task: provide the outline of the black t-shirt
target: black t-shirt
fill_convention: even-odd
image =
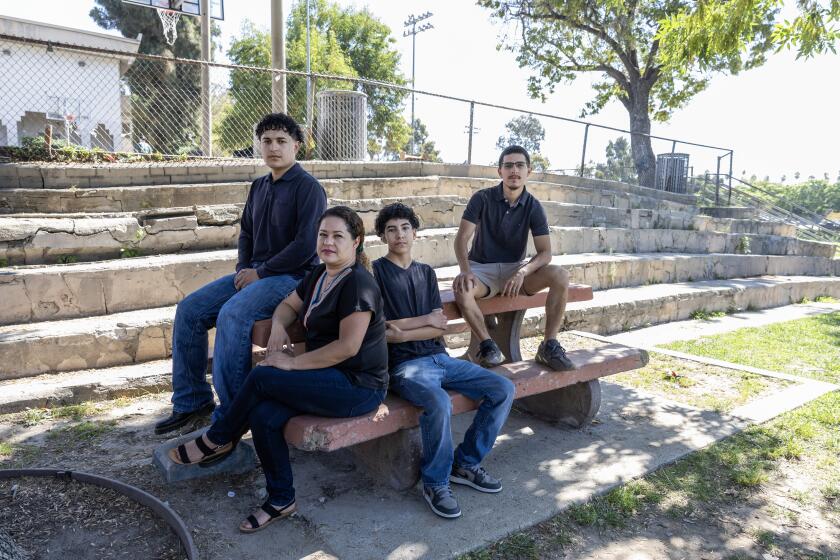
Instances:
[[[310,309],[310,304],[319,287],[321,277],[325,271],[325,264],[320,264],[303,278],[296,288],[296,292],[303,302],[300,319],[304,324],[306,332],[306,351],[313,351],[339,339],[340,321],[355,312],[372,311],[371,320],[360,348],[357,354],[334,366],[345,374],[352,383],[358,386],[375,389],[387,388],[388,382],[387,360],[388,356],[381,294],[373,277],[361,264],[356,264],[334,280],[329,290],[320,290],[321,296],[317,304]]]
[[[431,313],[433,309],[442,308],[440,295],[434,270],[428,265],[414,261],[406,270],[383,257],[373,262],[373,270],[382,295],[386,320],[394,320],[415,317]],[[447,352],[440,338],[432,339],[388,344],[389,368],[393,369],[400,363],[423,356]]]
[[[472,195],[463,214],[463,219],[477,225],[475,235],[468,259],[480,263],[509,263],[518,262],[525,259],[529,232],[535,237],[550,234],[546,214],[539,201],[525,189],[514,205],[510,206],[504,196],[503,186],[500,182],[497,186],[480,190]]]

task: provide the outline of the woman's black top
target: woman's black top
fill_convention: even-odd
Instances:
[[[354,385],[375,389],[386,388],[388,383],[388,357],[382,299],[378,286],[372,275],[361,265],[357,264],[340,273],[329,286],[325,285],[325,264],[320,264],[306,275],[296,287],[296,292],[303,302],[300,318],[306,330],[306,351],[313,351],[339,339],[340,321],[353,313],[371,311],[371,319],[360,348],[356,355],[333,366],[343,372]]]

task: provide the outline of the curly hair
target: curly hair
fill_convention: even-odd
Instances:
[[[418,217],[411,207],[399,202],[395,202],[384,207],[379,212],[375,220],[375,230],[377,235],[383,236],[387,222],[393,219],[407,219],[414,230],[419,229],[420,225]]]
[[[364,250],[364,245],[365,229],[363,221],[355,211],[346,206],[334,206],[326,210],[319,219],[319,223],[328,217],[337,217],[344,221],[348,231],[354,240],[358,238],[360,242],[356,250],[356,261],[369,271],[371,270],[370,262]]]
[[[266,131],[273,130],[285,131],[290,137],[299,142],[303,142],[304,138],[302,130],[296,121],[291,117],[283,113],[269,113],[263,117],[257,125],[256,130],[256,137],[259,139]]]

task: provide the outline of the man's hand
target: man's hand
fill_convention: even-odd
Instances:
[[[272,325],[272,330],[266,348],[267,354],[270,354],[283,351],[291,347],[291,341],[287,331],[282,326]]]
[[[453,290],[457,293],[463,293],[475,288],[477,285],[477,280],[475,276],[472,272],[462,272],[456,276],[453,282]]]
[[[437,307],[437,309],[432,310],[432,312],[426,316],[428,320],[428,326],[430,326],[438,329],[445,330],[448,323],[448,319],[441,309]]]
[[[267,354],[263,360],[256,365],[259,366],[269,366],[284,370],[293,370],[295,358],[292,356],[284,352],[274,352],[276,353]]]
[[[522,268],[520,268],[508,279],[503,288],[501,294],[503,296],[515,297],[518,296],[522,288],[526,275],[526,271]]]
[[[259,279],[256,269],[250,268],[243,268],[235,275],[234,282],[236,289],[240,290]]]
[[[386,321],[386,341],[390,343],[397,343],[404,342],[404,332],[395,325]]]

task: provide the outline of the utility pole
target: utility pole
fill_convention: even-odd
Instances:
[[[306,0],[306,71],[307,75],[306,90],[306,124],[309,131],[312,132],[312,87],[311,64],[311,48],[310,5],[310,1]]]
[[[209,64],[211,57],[211,39],[210,6],[210,0],[201,0],[200,7],[201,49],[201,58],[204,63],[201,67],[201,92],[202,126],[201,151],[204,156],[212,157],[212,108],[210,96],[210,85]]]
[[[428,22],[419,26],[416,24],[429,18],[434,14],[428,11],[420,15],[410,15],[404,23],[404,27],[409,28],[404,31],[404,37],[412,36],[412,73],[411,84],[412,88],[411,99],[411,126],[412,130],[411,145],[412,153],[416,151],[416,142],[415,135],[416,131],[415,122],[415,62],[416,40],[416,35],[422,32],[433,28],[432,24]]]
[[[272,68],[278,70],[285,71],[286,67],[285,46],[285,20],[283,8],[283,0],[271,0],[271,38]],[[286,113],[287,111],[286,92],[286,77],[285,73],[279,72],[273,76],[272,95],[272,111]]]

